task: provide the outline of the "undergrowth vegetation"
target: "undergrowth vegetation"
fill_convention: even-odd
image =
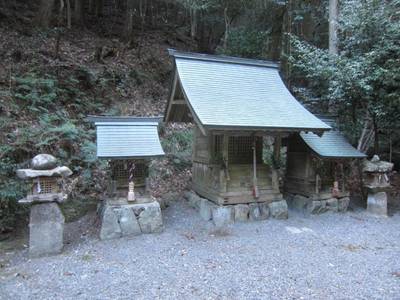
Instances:
[[[15,177],[16,168],[28,167],[29,161],[35,153],[51,153],[59,159],[61,164],[69,166],[75,174],[81,174],[80,189],[85,189],[87,185],[91,185],[92,170],[98,167],[95,158],[95,146],[93,142],[94,132],[84,120],[89,113],[100,113],[105,110],[107,104],[90,88],[85,89],[81,86],[87,84],[82,77],[71,75],[65,78],[51,74],[31,71],[11,78],[8,89],[1,91],[2,99],[1,103],[2,113],[0,117],[0,129],[3,142],[0,147],[0,231],[6,231],[13,228],[16,214],[22,210],[17,209],[16,200],[25,195],[24,184]]]
[[[167,98],[168,84],[171,70],[167,53],[160,41],[169,39],[162,32],[153,34],[143,40],[151,50],[144,52],[139,59],[135,48],[131,48],[118,39],[111,40],[94,31],[79,32],[72,30],[62,36],[60,57],[55,57],[52,52],[56,38],[55,32],[49,31],[40,31],[22,26],[17,29],[13,25],[5,29],[0,28],[0,35],[5,38],[0,40],[0,142],[0,234],[14,230],[18,220],[26,220],[28,208],[17,204],[17,200],[25,196],[28,185],[16,177],[15,172],[18,168],[27,168],[32,157],[40,153],[50,153],[58,159],[60,164],[70,167],[74,174],[65,182],[69,199],[63,206],[67,222],[76,219],[92,208],[106,187],[107,162],[96,159],[95,131],[92,123],[86,121],[87,115],[127,115],[142,116],[161,115]],[[170,188],[181,189],[190,177],[186,175],[187,160],[172,155],[167,158],[152,163],[156,166],[161,164],[165,174],[153,171],[153,187],[155,196],[164,195]],[[102,44],[101,60],[97,61],[95,57],[96,45]],[[184,182],[169,183],[170,178]],[[180,138],[172,137],[175,142],[180,143]],[[171,136],[166,134],[167,139]]]

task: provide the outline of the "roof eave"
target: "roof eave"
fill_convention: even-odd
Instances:
[[[312,150],[314,154],[323,159],[336,159],[334,160],[341,159],[362,159],[367,157],[366,155],[362,156],[363,155],[355,156],[325,156],[320,154],[313,150]]]
[[[242,131],[240,130],[247,131],[273,131],[296,132],[301,132],[303,131],[317,133],[321,134],[324,132],[331,130],[331,128],[312,128],[306,127],[302,128],[296,127],[284,127],[262,126],[243,126],[221,125],[217,125],[203,124],[204,128],[211,131],[212,130],[231,130]]]
[[[109,124],[116,123],[139,123],[137,124],[144,123],[152,123],[157,124],[162,121],[163,117],[164,116],[145,117],[141,117],[121,116],[104,116],[88,115],[85,120],[90,122],[97,123],[111,123]]]
[[[97,158],[102,159],[117,160],[122,159],[120,160],[131,159],[148,159],[159,158],[165,156],[165,154],[158,154],[156,155],[150,155],[132,156],[98,156],[97,154]]]

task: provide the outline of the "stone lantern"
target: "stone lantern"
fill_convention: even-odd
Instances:
[[[29,252],[31,256],[39,256],[60,253],[63,247],[63,239],[64,217],[58,205],[67,199],[64,193],[63,194],[61,181],[63,177],[71,176],[72,172],[68,167],[63,166],[61,167],[57,166],[57,162],[56,158],[48,154],[39,154],[32,159],[30,169],[20,169],[16,171],[19,178],[30,182],[31,186],[26,197],[20,200],[19,203],[24,204],[31,204],[30,218],[29,229],[30,227],[29,238]]]
[[[368,191],[367,207],[367,211],[371,213],[376,215],[387,216],[387,192],[391,187],[389,179],[389,174],[393,168],[393,163],[388,162],[380,160],[379,156],[374,155],[371,161],[365,160],[363,164],[364,184]]]

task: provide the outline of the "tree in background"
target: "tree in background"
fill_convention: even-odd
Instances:
[[[338,54],[338,41],[337,32],[338,12],[338,0],[329,0],[329,53],[334,54]]]
[[[54,6],[55,0],[41,0],[39,10],[36,16],[36,20],[37,24],[41,27],[46,28],[48,27],[51,19]]]
[[[341,2],[341,8],[338,23],[338,38],[339,54],[330,54],[329,50],[316,47],[293,35],[292,41],[294,50],[291,59],[293,66],[297,72],[295,76],[307,78],[307,87],[305,97],[311,95],[320,99],[319,107],[328,107],[322,103],[332,103],[339,115],[350,125],[347,132],[354,140],[359,139],[358,145],[359,149],[365,152],[374,144],[374,152],[379,154],[380,148],[379,134],[393,134],[386,132],[390,127],[392,131],[400,127],[400,2],[396,0],[387,1],[365,0],[346,0]]]

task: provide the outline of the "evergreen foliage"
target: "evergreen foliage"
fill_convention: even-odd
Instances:
[[[83,119],[90,113],[101,112],[103,108],[103,102],[93,100],[86,91],[80,88],[81,81],[75,77],[69,77],[62,81],[53,75],[30,72],[14,78],[10,89],[1,91],[7,98],[2,107],[7,113],[0,115],[0,127],[1,137],[5,142],[0,145],[0,232],[11,230],[15,225],[15,220],[18,215],[27,211],[15,202],[26,194],[27,185],[15,177],[16,168],[29,167],[29,160],[38,153],[50,153],[58,158],[62,164],[70,166],[76,175],[84,174],[81,189],[92,184],[91,171],[96,166],[95,155],[94,132]],[[13,121],[13,116],[17,115],[24,116],[16,125]]]
[[[327,113],[328,105],[349,124],[353,124],[348,132],[353,137],[353,141],[360,137],[361,130],[354,130],[362,127],[366,120],[371,119],[377,133],[381,129],[400,129],[400,20],[400,1],[349,0],[341,2],[339,29],[340,55],[330,55],[327,50],[316,47],[292,35],[294,50],[291,61],[295,69],[297,78],[306,78],[308,86],[306,93],[320,99]]]

